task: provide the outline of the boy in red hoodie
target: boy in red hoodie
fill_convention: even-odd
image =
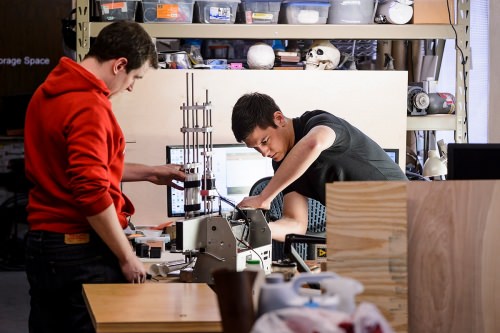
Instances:
[[[134,211],[133,204],[121,193],[120,181],[149,181],[153,183],[178,187],[171,180],[184,180],[184,173],[175,165],[151,166],[124,163],[125,138],[113,113],[109,98],[123,90],[132,91],[136,80],[141,79],[150,67],[158,68],[156,48],[151,38],[138,23],[121,21],[107,26],[101,31],[83,61],[79,64],[67,58],[63,58],[33,95],[27,110],[25,126],[25,150],[26,174],[33,187],[29,192],[28,219],[30,230],[27,235],[26,271],[30,285],[31,309],[29,322],[30,332],[95,332],[82,295],[82,283],[144,282],[146,274],[144,266],[131,249],[123,230],[127,225],[127,219]]]

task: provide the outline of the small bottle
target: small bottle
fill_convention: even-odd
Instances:
[[[260,291],[262,286],[265,282],[265,273],[261,265],[261,261],[257,259],[257,260],[246,260],[246,266],[245,270],[250,271],[256,271],[257,275],[254,281],[252,292],[253,303],[254,307],[255,313],[257,313],[259,301]]]

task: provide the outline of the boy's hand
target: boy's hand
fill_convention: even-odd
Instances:
[[[185,189],[182,186],[175,183],[174,180],[177,181],[184,182],[186,174],[182,169],[180,165],[172,164],[168,164],[164,165],[156,166],[155,165],[153,174],[149,177],[149,181],[157,185],[165,185],[170,186],[179,190]]]
[[[241,208],[253,208],[258,209],[269,210],[271,205],[271,201],[264,201],[260,194],[255,196],[245,197],[237,206]]]

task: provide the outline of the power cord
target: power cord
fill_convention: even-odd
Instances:
[[[250,245],[245,241],[242,239],[244,239],[248,236],[250,220],[249,219],[245,212],[240,208],[232,201],[220,195],[219,191],[216,189],[219,199],[224,202],[231,206],[237,210],[239,214],[244,217],[245,225],[244,232],[243,230],[241,239],[236,237],[235,237],[238,242],[242,244],[248,249],[255,253],[258,257],[261,263],[262,269],[264,264],[262,258],[256,250]],[[245,237],[245,229],[247,233]]]
[[[217,189],[216,189],[219,199],[232,207],[238,211],[238,212],[244,219],[245,226],[244,227],[241,235],[242,239],[248,237],[249,230],[250,226],[250,221],[248,217],[244,211],[235,203],[229,199],[222,196],[220,194]],[[218,212],[221,214],[223,212]]]
[[[461,63],[464,76],[463,81],[464,79],[464,106],[465,120],[465,124],[468,132],[468,111],[467,91],[468,89],[467,84],[467,80],[466,65],[468,61],[469,60],[465,58],[463,51],[458,44],[458,35],[456,30],[452,22],[450,6],[448,0],[444,0],[446,1],[448,13],[449,23],[454,32],[455,36],[455,45],[456,47],[459,51],[461,55],[462,60]],[[468,133],[467,131],[464,138],[467,143],[468,141]]]
[[[236,238],[236,240],[242,244],[248,249],[255,253],[258,257],[260,261],[261,265],[261,266],[264,270],[264,263],[261,256],[259,254],[254,248],[247,243],[241,239]]]

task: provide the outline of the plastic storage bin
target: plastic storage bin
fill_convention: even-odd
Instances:
[[[328,23],[331,24],[370,24],[374,23],[375,11],[375,0],[360,0],[356,1],[348,0],[331,0],[331,7],[329,8]]]
[[[118,1],[114,0],[96,0],[97,7],[98,11],[101,21],[112,21],[125,20],[134,21],[137,8],[138,4],[140,0],[122,0]]]
[[[238,7],[240,0],[229,0],[225,1],[209,0],[197,0],[195,7],[195,21],[200,23],[223,24],[230,24],[235,23],[236,16]]]
[[[280,13],[280,23],[291,24],[326,24],[327,21],[330,4],[329,2],[313,1],[288,1],[284,0],[282,6]]]
[[[242,0],[240,6],[240,11],[242,19],[241,22],[248,24],[277,24],[281,5],[281,0]]]
[[[191,23],[193,19],[193,14],[194,0],[184,0],[180,1],[172,0],[142,0],[143,12],[143,22],[148,23]]]

